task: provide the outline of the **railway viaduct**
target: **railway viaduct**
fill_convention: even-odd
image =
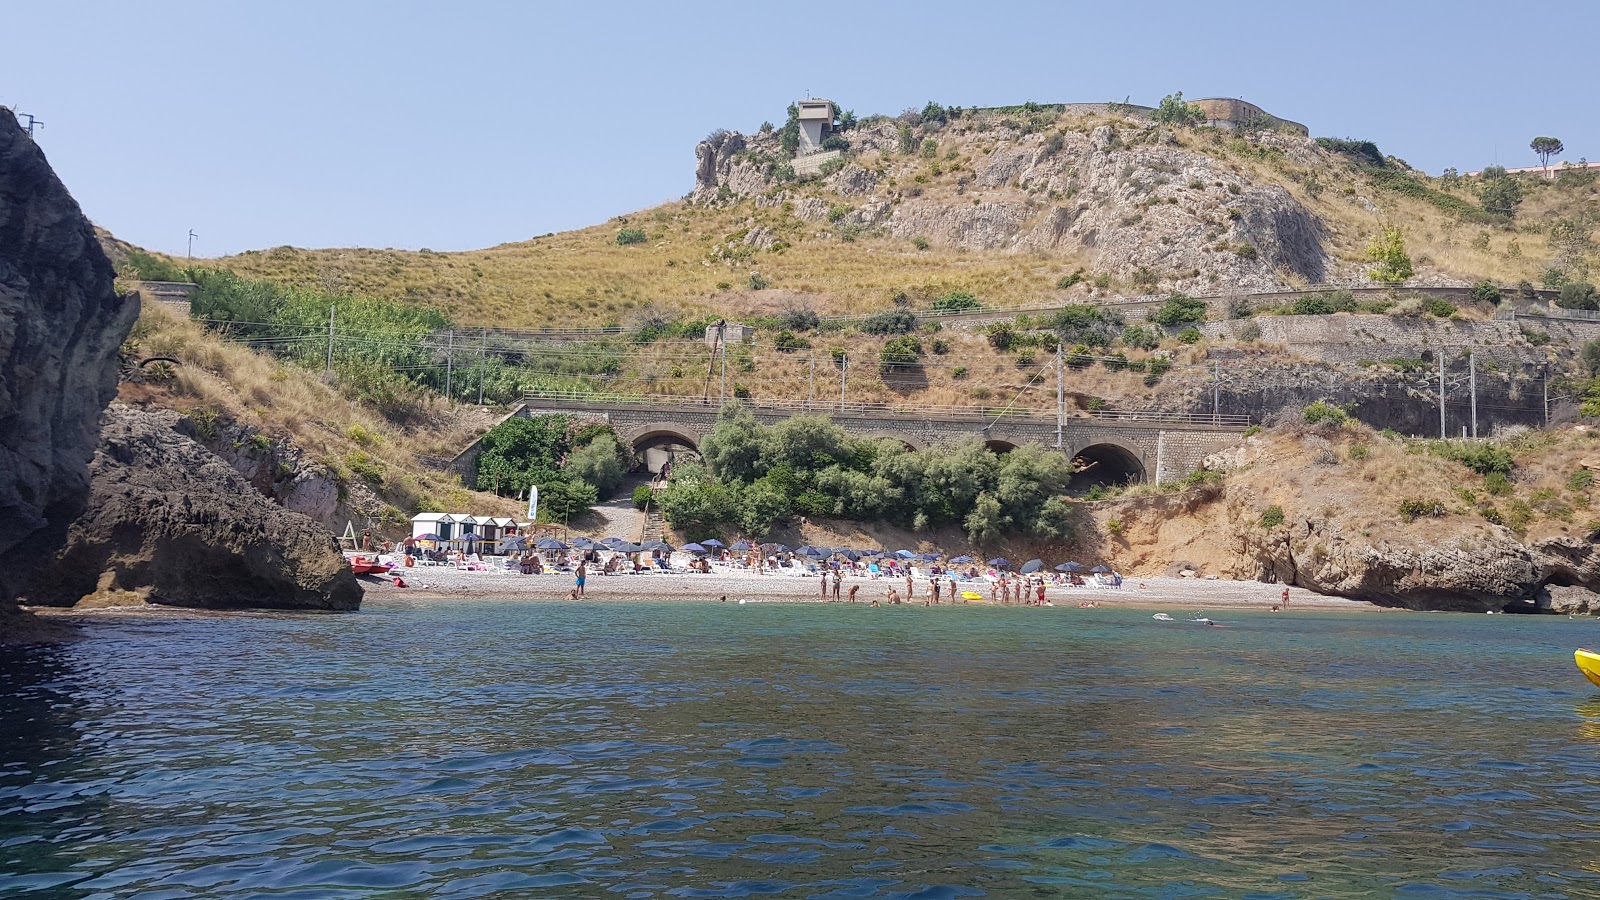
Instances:
[[[1206,417],[1119,412],[1065,418],[1018,412],[980,417],[976,412],[919,414],[911,411],[870,407],[844,408],[799,402],[754,401],[745,403],[758,422],[770,425],[798,415],[823,415],[854,436],[893,438],[913,449],[925,449],[974,436],[999,453],[1026,443],[1037,443],[1093,465],[1085,473],[1086,484],[1173,480],[1199,468],[1206,456],[1237,443],[1248,423],[1241,421],[1219,422]],[[530,399],[513,411],[512,416],[567,414],[610,423],[636,454],[657,469],[664,454],[650,454],[651,450],[696,451],[717,420],[717,403],[605,402]],[[470,483],[476,476],[477,443],[452,460],[447,468]]]

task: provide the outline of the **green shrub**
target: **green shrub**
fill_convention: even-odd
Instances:
[[[1024,351],[1017,354],[1015,361],[1016,367],[1021,368],[1031,367],[1035,362],[1035,357],[1032,351]]]
[[[1595,482],[1594,472],[1586,468],[1581,468],[1574,471],[1568,480],[1568,488],[1573,491],[1583,491],[1589,489]]]
[[[760,291],[770,287],[770,281],[764,276],[758,273],[753,272],[748,275],[748,285],[751,290]]]
[[[935,299],[932,304],[932,310],[943,312],[956,312],[965,310],[980,309],[982,305],[975,296],[967,292],[958,291],[945,294]]]
[[[1111,519],[1106,521],[1106,528],[1109,533],[1113,535],[1122,535],[1124,525],[1120,519]]]
[[[1167,327],[1177,327],[1205,321],[1206,316],[1206,306],[1204,301],[1194,299],[1179,292],[1173,292],[1166,301],[1150,318],[1154,323]]]
[[[1399,516],[1407,523],[1411,523],[1421,517],[1439,517],[1445,515],[1445,506],[1437,501],[1408,498],[1400,501],[1398,505]]]
[[[1315,139],[1315,143],[1324,150],[1344,155],[1371,166],[1381,168],[1386,165],[1385,158],[1374,142],[1348,138],[1320,137]]]
[[[1151,114],[1152,120],[1161,124],[1177,126],[1195,126],[1206,122],[1206,115],[1203,109],[1197,105],[1185,102],[1181,91],[1163,97],[1158,106]]]
[[[1430,444],[1441,456],[1461,463],[1479,474],[1486,476],[1493,473],[1508,475],[1514,467],[1514,459],[1509,451],[1487,443],[1467,441],[1441,441]]]
[[[1282,508],[1277,505],[1272,505],[1265,510],[1260,517],[1259,522],[1260,527],[1267,529],[1275,528],[1284,524],[1285,520],[1285,514]]]
[[[1485,280],[1474,283],[1469,296],[1475,301],[1499,305],[1503,298],[1503,294],[1500,288],[1492,282]]]
[[[1016,336],[1010,324],[1002,322],[995,322],[984,328],[984,332],[989,344],[995,349],[1004,351],[1010,348]]]
[[[1505,496],[1513,493],[1513,487],[1507,476],[1503,472],[1494,471],[1485,475],[1485,491],[1491,495],[1500,496]]]
[[[900,368],[907,368],[920,365],[923,349],[921,342],[916,336],[908,334],[889,340],[880,352],[880,365],[885,372]]]
[[[937,355],[943,355],[948,353],[951,348],[949,341],[942,338],[938,338],[931,341],[930,348],[931,352]]]
[[[964,379],[968,373],[967,367],[963,366],[956,366],[951,370],[952,378],[957,380]]]
[[[1064,290],[1069,289],[1084,280],[1085,276],[1082,269],[1076,271],[1059,279],[1057,283],[1057,289]]]
[[[632,496],[633,506],[637,509],[644,510],[650,502],[653,496],[654,492],[649,485],[639,485],[634,490]]]
[[[616,243],[623,246],[635,244],[641,244],[647,242],[647,237],[645,231],[640,228],[624,228],[619,230],[616,236]]]
[[[789,330],[783,330],[778,333],[774,340],[774,348],[781,352],[793,352],[813,347],[810,341],[799,337]]]
[[[1354,311],[1357,305],[1353,295],[1349,291],[1339,290],[1338,291],[1314,293],[1297,298],[1290,308],[1290,313],[1296,315],[1328,315],[1338,312]]]
[[[927,238],[920,236],[915,236],[911,242],[913,247],[919,251],[927,251],[931,245]]]
[[[1159,344],[1159,339],[1155,332],[1145,327],[1131,325],[1125,327],[1122,332],[1121,339],[1128,347],[1143,350],[1154,350]]]
[[[1330,425],[1336,427],[1343,426],[1349,419],[1348,413],[1342,408],[1334,404],[1319,400],[1305,407],[1302,414],[1304,422],[1311,425]]]
[[[1530,344],[1534,346],[1543,346],[1548,345],[1551,341],[1550,333],[1530,328],[1522,325],[1521,332],[1524,338]]]
[[[1569,309],[1590,310],[1600,310],[1600,298],[1594,285],[1588,282],[1572,282],[1561,286],[1556,302],[1558,306]]]
[[[937,156],[938,148],[938,142],[932,138],[928,138],[923,140],[920,146],[920,154],[925,159],[932,159]]]
[[[1251,437],[1256,435],[1262,433],[1263,429],[1261,425],[1251,425],[1246,428],[1243,434],[1244,437]]]
[[[383,483],[385,471],[385,466],[381,461],[359,450],[354,450],[347,454],[344,460],[345,467],[353,474],[374,485],[379,485]]]
[[[915,330],[917,323],[915,314],[907,310],[895,309],[870,315],[860,323],[859,328],[863,333],[878,335],[905,334]]]
[[[1353,461],[1362,461],[1367,460],[1370,456],[1370,446],[1361,442],[1350,446],[1347,454],[1349,459]]]
[[[1199,342],[1202,338],[1202,333],[1196,328],[1191,326],[1181,330],[1177,336],[1180,342],[1186,344],[1194,344]]]
[[[1449,318],[1455,315],[1458,307],[1448,301],[1441,298],[1433,297],[1423,301],[1423,308],[1429,314],[1439,318]]]

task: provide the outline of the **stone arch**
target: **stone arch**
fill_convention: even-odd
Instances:
[[[915,451],[921,449],[916,442],[903,435],[881,430],[861,431],[851,431],[847,432],[854,438],[874,440],[885,439],[896,441],[902,445],[909,451]]]
[[[984,447],[997,455],[1003,455],[1017,449],[1018,444],[1012,441],[1001,438],[989,438],[984,441]]]
[[[1068,492],[1078,493],[1087,491],[1098,485],[1109,486],[1119,486],[1142,482],[1145,477],[1145,466],[1137,449],[1112,441],[1102,441],[1085,446],[1074,453],[1073,463],[1087,467],[1072,477]]]
[[[630,445],[638,465],[652,473],[658,473],[665,462],[686,452],[698,455],[700,436],[680,426],[666,423],[652,423],[641,428],[631,440]]]

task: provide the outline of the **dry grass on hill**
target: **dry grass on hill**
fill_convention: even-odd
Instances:
[[[419,508],[465,508],[514,516],[517,504],[488,494],[464,490],[455,480],[423,467],[416,458],[420,454],[452,456],[488,426],[485,413],[436,401],[425,424],[405,430],[397,427],[321,382],[315,374],[239,345],[226,343],[196,324],[154,306],[147,306],[130,340],[130,349],[139,357],[168,356],[181,360],[170,379],[123,384],[122,400],[190,411],[202,408],[295,444],[312,460],[320,461],[348,478],[353,476],[345,462],[357,453],[377,461],[384,472],[377,494],[406,513]]]

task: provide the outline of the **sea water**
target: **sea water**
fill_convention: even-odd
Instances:
[[[76,643],[5,653],[0,668],[0,896],[89,898],[332,897],[1600,897],[1600,695],[1572,667],[1572,647],[1600,643],[1600,621],[1435,614],[1213,612],[1228,629],[1151,621],[1149,611],[845,605],[382,600],[353,615],[205,615],[174,613],[100,617]]]

